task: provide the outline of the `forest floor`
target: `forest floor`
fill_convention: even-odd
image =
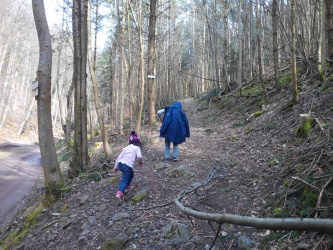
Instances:
[[[333,242],[332,235],[313,232],[294,232],[282,230],[268,230],[230,224],[222,224],[220,229],[218,223],[201,220],[182,213],[173,201],[180,194],[198,185],[194,192],[186,192],[181,201],[183,205],[199,212],[215,214],[233,214],[254,217],[296,217],[300,216],[324,218],[333,218],[332,210],[318,213],[314,208],[318,200],[318,193],[314,199],[310,194],[316,193],[305,188],[304,184],[292,178],[296,176],[307,182],[309,177],[313,178],[321,176],[324,183],[332,176],[332,129],[328,124],[332,124],[333,84],[329,82],[331,90],[323,92],[323,84],[302,84],[305,91],[300,94],[300,103],[292,107],[290,105],[292,94],[286,90],[278,93],[268,88],[268,98],[263,105],[264,95],[238,97],[229,95],[221,99],[207,94],[195,99],[180,100],[189,120],[191,135],[180,147],[179,162],[162,163],[164,142],[159,136],[159,124],[155,127],[144,127],[140,134],[143,144],[144,166],[135,166],[135,176],[132,183],[134,188],[125,195],[125,203],[118,207],[114,199],[122,174],[113,172],[114,161],[120,151],[127,143],[127,136],[110,135],[110,142],[114,155],[108,159],[102,158],[101,147],[92,146],[91,155],[92,167],[85,173],[73,180],[69,180],[64,190],[63,198],[53,206],[40,210],[38,202],[42,199],[44,193],[43,182],[39,184],[28,200],[29,207],[17,215],[1,235],[2,247],[8,249],[48,249],[211,249],[329,249]],[[319,121],[313,125],[308,139],[301,140],[296,137],[296,132],[299,125],[299,114],[310,113]],[[62,162],[61,167],[65,176],[68,169],[68,162]],[[323,208],[332,197],[325,196],[320,202]],[[17,238],[16,244],[9,245],[8,234],[12,240]],[[326,190],[332,191],[332,183],[327,183]],[[317,181],[312,183],[321,189],[323,185]],[[14,234],[15,229],[19,229],[18,233]],[[306,203],[312,197],[312,202]],[[25,219],[30,214],[30,220]],[[258,110],[263,111],[259,116]]]

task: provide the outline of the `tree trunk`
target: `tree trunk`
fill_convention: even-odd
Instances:
[[[87,18],[88,0],[74,0],[73,5],[73,33],[74,53],[73,74],[74,96],[74,140],[72,161],[70,165],[70,175],[73,177],[77,176],[79,173],[85,171],[89,163],[87,140],[87,109],[86,86],[86,81],[87,73],[86,75],[87,57]]]
[[[32,111],[34,105],[36,100],[35,101],[35,97],[33,97],[33,100],[28,111],[26,118],[22,123],[18,132],[18,136],[21,136],[23,132],[23,131],[25,128],[27,123],[30,118]]]
[[[139,97],[139,106],[137,122],[136,131],[139,132],[141,131],[141,123],[143,110],[144,102],[145,81],[144,72],[144,47],[142,35],[142,16],[141,12],[142,12],[141,0],[138,7],[139,11],[138,18],[140,19],[137,21],[130,3],[129,4],[135,23],[139,38],[139,70],[140,72],[138,78],[139,76],[139,80],[141,87]]]
[[[329,59],[330,63],[330,67],[333,67],[333,5],[331,1],[332,0],[326,0],[326,29],[328,41],[327,55]]]
[[[273,34],[273,47],[274,65],[274,74],[275,86],[278,91],[282,90],[281,89],[279,81],[279,76],[278,67],[279,69],[278,60],[278,53],[277,28],[277,22],[278,0],[273,0],[272,7],[272,16]]]
[[[32,0],[32,6],[39,43],[39,62],[37,71],[38,91],[37,101],[38,117],[38,128],[39,142],[41,154],[42,165],[44,173],[46,192],[46,202],[52,202],[61,197],[61,190],[60,190],[63,180],[60,170],[53,138],[51,107],[51,81],[52,59],[52,48],[51,39],[45,13],[44,4],[44,0]]]
[[[155,71],[156,64],[155,45],[155,39],[156,17],[156,10],[157,0],[150,0],[150,12],[149,23],[148,46],[148,61],[147,65],[148,85],[147,93],[148,97],[148,121],[149,125],[153,125],[156,122],[155,117],[156,92]]]
[[[92,53],[91,42],[91,27],[90,12],[91,0],[89,0],[88,7],[88,19],[87,17],[88,23],[88,61],[91,79],[93,87],[94,99],[97,116],[101,132],[103,144],[104,152],[106,156],[110,156],[111,154],[111,149],[108,140],[103,118],[102,115],[100,103],[99,94],[97,83],[97,81],[94,64]],[[93,131],[90,132],[93,133]]]
[[[326,62],[326,45],[325,47],[326,41],[326,26],[325,21],[326,17],[325,12],[325,4],[324,0],[320,0],[319,7],[319,12],[320,20],[319,18],[320,23],[319,27],[320,27],[319,35],[318,62],[318,68],[319,78],[320,82],[325,80]]]
[[[293,102],[294,104],[298,103],[298,94],[297,85],[296,58],[296,21],[295,17],[296,7],[296,0],[292,0],[291,3],[291,21],[292,41],[292,84]]]
[[[239,0],[238,3],[238,42],[239,46],[238,51],[238,59],[237,76],[237,81],[240,88],[242,85],[242,75],[243,71],[242,66],[243,62],[242,57],[243,50],[242,52],[242,34],[241,17],[242,19],[241,12],[241,8],[242,0]]]

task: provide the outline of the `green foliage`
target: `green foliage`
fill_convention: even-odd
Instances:
[[[45,191],[45,197],[43,201],[43,202],[45,206],[48,206],[52,205],[62,197],[62,188],[64,184],[62,183],[58,183],[55,181],[50,181],[46,184]]]
[[[67,185],[68,184],[64,182],[64,183],[60,185],[60,188],[62,192],[66,193],[70,193],[72,189],[71,187]]]
[[[200,101],[202,101],[206,103],[210,102],[211,99],[217,98],[220,92],[225,90],[223,89],[225,88],[217,89],[219,88],[214,88],[216,89],[213,89],[209,92],[204,95],[200,96]]]
[[[59,140],[55,140],[55,144],[56,150],[58,150],[64,147],[65,145],[66,147],[66,143],[65,139],[57,139]]]
[[[304,190],[302,195],[300,199],[301,199],[301,209],[300,214],[302,217],[309,216],[314,210],[314,208],[316,205],[318,197],[317,194],[312,193],[312,189],[311,191],[307,186]]]
[[[14,245],[18,244],[21,239],[28,234],[30,230],[29,229],[32,225],[36,224],[38,216],[40,215],[42,211],[42,207],[41,206],[31,213],[32,214],[27,215],[25,221],[23,225],[20,229],[16,230],[8,236],[5,238],[3,242],[1,242],[1,245],[4,245],[1,249],[5,250],[10,249],[15,249],[11,247],[15,246]]]
[[[280,76],[279,82],[282,87],[283,85],[283,87],[289,84],[290,82],[291,84],[292,78],[292,73],[290,72],[284,72],[286,73],[282,73]]]
[[[298,231],[292,231],[290,237],[290,239],[294,239],[300,236],[300,232]]]
[[[324,129],[327,129],[331,127],[331,124],[329,123],[323,123],[322,126]]]
[[[309,137],[310,133],[310,131],[314,123],[315,119],[311,117],[308,119],[307,119],[305,123],[298,128],[296,132],[296,136],[299,138],[301,138],[305,139]]]
[[[97,128],[95,128],[94,135],[97,136],[101,135],[101,129]]]
[[[287,111],[285,112],[293,111],[294,105],[294,104],[295,103],[291,102],[289,103],[283,107],[282,106],[282,111]]]
[[[267,102],[265,100],[261,100],[259,103],[259,107],[261,107]]]
[[[325,81],[321,90],[323,92],[327,92],[333,90],[333,85],[331,81],[326,81],[326,83]]]
[[[230,97],[229,98],[225,98],[219,105],[218,108],[221,109],[235,102],[235,99]]]
[[[130,126],[131,128],[130,124],[130,120],[124,120],[124,121],[123,125],[125,130],[130,130]]]
[[[244,134],[246,135],[250,133],[255,129],[253,128],[249,128],[251,129],[246,130]]]
[[[117,183],[118,178],[114,176],[114,177],[111,178],[109,182],[111,184],[115,183],[116,181]]]
[[[279,218],[285,218],[289,217],[289,215],[286,209],[284,208],[275,208],[273,212],[273,216]]]
[[[243,120],[245,121],[241,121],[233,124],[232,127],[233,128],[241,127],[244,126],[250,122],[247,120]]]
[[[101,173],[95,172],[90,174],[89,174],[87,178],[89,181],[93,181],[97,182],[101,180],[102,178],[102,177]]]
[[[266,123],[263,125],[263,130],[266,131],[270,131],[276,128],[277,124],[273,121]]]
[[[277,232],[270,234],[262,238],[260,242],[264,246],[268,244],[269,244],[269,242],[277,240],[281,238],[286,234],[280,231],[277,231]]]
[[[74,144],[74,139],[75,138],[71,137],[68,142],[68,145],[72,147]]]
[[[59,163],[67,161],[70,159],[72,151],[71,153],[71,151],[68,151],[64,152],[57,156],[58,161]]]
[[[265,111],[263,110],[258,110],[260,111],[255,111],[254,114],[255,116],[259,116],[263,114]]]
[[[68,204],[64,204],[59,210],[59,212],[63,213],[67,211],[69,207]]]
[[[241,92],[242,96],[246,96],[248,95],[255,96],[260,94],[264,91],[262,87],[262,84],[259,82],[256,83],[256,84],[248,86],[241,90]],[[239,96],[241,94],[238,92],[235,94]]]
[[[197,110],[200,112],[201,111],[203,111],[209,109],[209,106],[205,104],[206,105],[203,105],[199,106]]]
[[[286,188],[290,188],[292,184],[292,182],[288,179],[284,179],[283,184]]]

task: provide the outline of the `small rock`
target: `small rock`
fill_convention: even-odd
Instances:
[[[309,244],[305,242],[301,242],[297,244],[297,249],[302,250],[307,250],[312,248],[313,247]]]
[[[92,226],[97,225],[97,221],[96,217],[92,216],[89,216],[88,219],[89,224]]]

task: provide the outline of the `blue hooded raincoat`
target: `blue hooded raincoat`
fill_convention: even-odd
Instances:
[[[184,113],[182,109],[182,105],[179,101],[175,101],[172,105],[173,106],[165,108],[165,111],[163,120],[162,125],[160,129],[160,137],[164,137],[165,138],[169,141],[175,144],[180,144],[186,141],[186,137],[188,138],[190,137],[190,133],[188,120],[185,113]]]

